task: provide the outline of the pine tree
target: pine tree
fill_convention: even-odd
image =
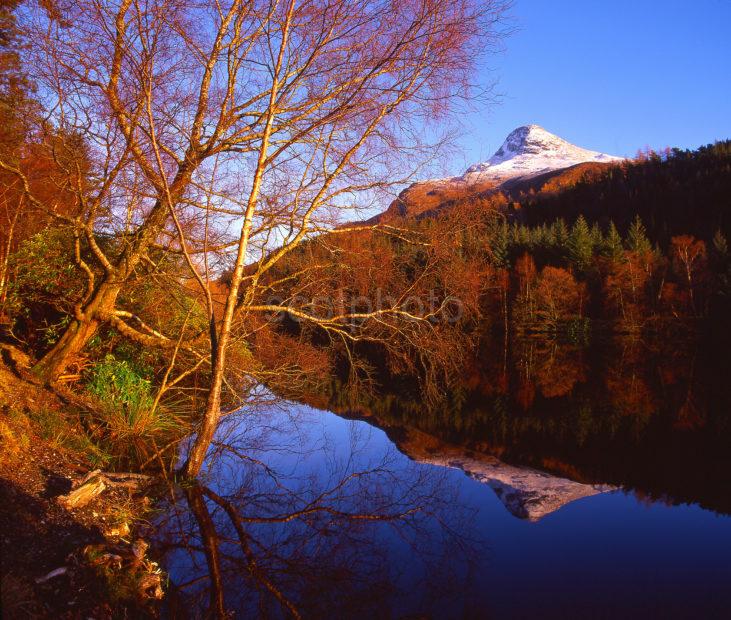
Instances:
[[[552,226],[552,241],[555,248],[561,251],[567,250],[569,236],[569,232],[564,220],[560,218],[554,222]]]
[[[550,223],[549,225],[544,223],[541,227],[544,229],[543,234],[543,242],[546,247],[549,248],[553,245],[553,235]]]
[[[510,245],[516,247],[520,245],[520,225],[514,222],[510,224],[509,231],[509,239]]]
[[[609,227],[602,243],[602,254],[612,260],[618,260],[623,255],[624,249],[622,239],[613,221],[610,221]]]
[[[726,238],[723,234],[719,228],[715,234],[713,238],[712,243],[713,251],[714,255],[723,260],[727,259],[729,254],[728,249],[728,244]]]
[[[518,244],[524,249],[526,250],[530,249],[531,243],[531,237],[530,230],[525,225],[521,224],[519,227],[517,237]]]
[[[639,215],[636,216],[629,229],[626,242],[627,242],[627,249],[638,254],[646,254],[652,251],[652,245],[647,237],[645,227]]]
[[[490,248],[492,253],[493,263],[498,267],[504,268],[508,266],[509,260],[510,236],[510,231],[508,223],[503,219],[493,233],[490,243]]]
[[[534,250],[544,256],[551,250],[552,240],[551,234],[548,227],[545,223],[540,226],[535,228],[535,232],[533,240],[534,246]]]
[[[542,230],[540,226],[534,227],[529,229],[530,233],[530,242],[532,247],[535,248],[542,246]]]
[[[593,243],[590,229],[583,215],[580,215],[575,222],[568,239],[568,253],[571,263],[580,271],[585,271],[590,267],[593,256]]]
[[[593,246],[595,250],[601,247],[603,239],[603,235],[600,227],[596,221],[591,228],[591,238]]]

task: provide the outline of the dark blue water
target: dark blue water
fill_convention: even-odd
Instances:
[[[724,480],[727,474],[699,471],[708,461],[686,462],[682,498],[662,494],[663,482],[654,471],[644,492],[636,482],[625,485],[611,472],[624,470],[620,457],[607,450],[602,467],[588,466],[577,456],[575,464],[543,458],[544,468],[507,457],[508,451],[479,451],[394,421],[351,419],[296,403],[258,406],[224,421],[200,488],[181,495],[160,522],[159,548],[176,590],[169,616],[205,617],[219,606],[237,617],[288,617],[294,613],[313,618],[524,618],[547,617],[576,618],[731,618],[731,516],[723,513],[731,488],[698,487],[698,502],[689,497],[693,479]]]

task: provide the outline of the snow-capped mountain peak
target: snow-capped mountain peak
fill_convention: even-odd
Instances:
[[[488,161],[470,166],[461,179],[470,183],[487,181],[500,182],[517,177],[529,177],[553,170],[565,168],[581,163],[588,162],[608,163],[622,160],[622,158],[578,147],[547,131],[535,124],[520,127],[511,132],[502,145]]]
[[[520,467],[507,464],[494,457],[483,455],[479,457],[451,455],[432,455],[428,458],[415,460],[445,467],[460,469],[471,478],[489,486],[510,513],[519,518],[535,522],[565,505],[582,498],[615,490],[613,486],[587,484],[560,477],[528,467]]]
[[[433,214],[456,199],[472,194],[486,194],[490,192],[503,192],[505,196],[517,196],[532,189],[538,193],[548,179],[562,175],[564,170],[584,163],[609,164],[620,162],[623,158],[585,149],[572,144],[537,125],[532,124],[517,128],[509,134],[502,145],[488,161],[471,166],[462,176],[431,179],[414,183],[402,191],[385,212],[370,219],[369,223],[379,222],[390,217],[423,217]]]

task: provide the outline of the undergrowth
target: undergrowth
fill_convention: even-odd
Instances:
[[[156,439],[182,434],[185,425],[171,400],[155,403],[155,397],[151,380],[145,376],[145,369],[139,367],[131,361],[117,358],[112,354],[107,354],[104,359],[91,367],[86,374],[86,390],[99,404],[97,416],[104,429],[105,438],[111,449],[119,456],[127,456],[139,461],[147,458],[152,449],[157,449]]]
[[[39,436],[57,450],[66,450],[84,455],[94,467],[103,467],[111,461],[111,456],[101,443],[93,438],[83,426],[79,418],[72,416],[67,416],[60,412],[49,408],[39,408],[28,413],[28,417],[33,421]]]
[[[31,433],[30,424],[27,418],[15,409],[3,407],[2,413],[0,416],[0,445],[3,447],[0,450],[0,464],[7,460],[15,458],[30,446],[30,439]]]

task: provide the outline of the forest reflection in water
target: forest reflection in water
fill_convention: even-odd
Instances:
[[[237,617],[400,617],[414,613],[432,617],[503,617],[539,613],[544,617],[603,610],[631,617],[659,611],[673,617],[723,617],[731,604],[726,585],[731,579],[731,412],[725,365],[702,348],[669,354],[665,347],[638,341],[614,342],[585,347],[527,338],[502,357],[486,347],[436,408],[419,401],[407,382],[394,383],[377,394],[346,392],[334,381],[330,389],[301,397],[308,405],[272,400],[225,420],[200,485],[186,488],[161,519],[157,543],[177,595],[171,598],[170,617],[207,617],[235,611]]]
[[[485,345],[438,406],[430,407],[419,401],[407,385],[354,399],[335,385],[327,394],[308,397],[307,403],[350,417],[367,419],[386,431],[402,450],[417,459],[424,450],[419,441],[440,442],[439,450],[493,456],[516,465],[535,467],[579,482],[615,485],[652,500],[676,503],[695,503],[720,513],[731,514],[731,367],[728,352],[699,343],[694,344],[629,338],[610,340],[585,346],[534,337],[517,340],[504,355],[494,353],[502,347]]]

